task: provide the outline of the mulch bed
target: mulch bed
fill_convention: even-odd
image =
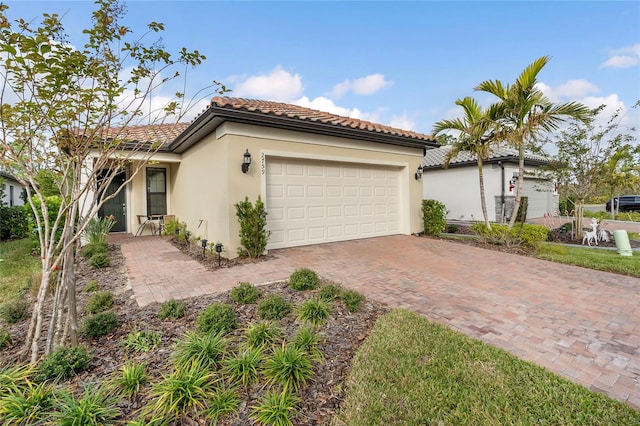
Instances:
[[[79,395],[85,386],[93,384],[116,373],[127,359],[146,363],[151,382],[158,382],[163,374],[169,374],[168,360],[174,342],[190,330],[195,330],[195,320],[199,313],[213,302],[223,302],[234,306],[240,326],[229,336],[234,342],[238,341],[246,325],[259,320],[256,305],[237,305],[225,293],[186,299],[187,315],[179,320],[161,320],[156,316],[160,305],[154,304],[140,308],[135,301],[132,290],[127,285],[126,268],[119,246],[111,245],[109,251],[112,266],[101,269],[93,269],[83,258],[78,265],[77,295],[78,311],[81,318],[91,293],[82,291],[91,279],[98,282],[99,291],[110,291],[114,293],[116,302],[112,310],[121,322],[114,332],[94,340],[81,337],[81,344],[89,348],[93,356],[90,369],[67,382]],[[343,383],[348,373],[352,357],[369,334],[377,318],[388,311],[386,305],[366,300],[359,312],[349,313],[341,301],[335,301],[333,307],[331,318],[320,330],[324,337],[321,347],[326,361],[315,366],[313,380],[300,391],[301,402],[293,421],[297,425],[327,424],[339,407],[344,391]],[[162,341],[158,348],[147,353],[131,353],[121,343],[132,330],[153,330],[161,333]],[[14,325],[1,324],[12,333],[13,343],[0,351],[0,367],[17,361],[19,352],[23,346],[29,319]],[[225,419],[220,425],[245,425],[253,423],[249,420],[250,409],[265,391],[257,387],[242,396],[243,400],[239,412]],[[262,295],[279,294],[292,303],[299,303],[311,297],[316,292],[298,292],[291,290],[285,282],[259,286]],[[150,400],[143,391],[141,396],[120,401],[119,406],[122,413],[122,423],[137,417],[137,411]],[[293,312],[280,322],[286,336],[291,336],[300,326]],[[182,419],[182,424],[197,424],[188,419]]]

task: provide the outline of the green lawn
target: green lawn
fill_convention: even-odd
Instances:
[[[0,243],[0,277],[0,305],[20,295],[25,289],[29,289],[33,283],[39,281],[41,266],[40,259],[36,256],[31,255],[32,243],[29,239],[16,240],[3,242]]]
[[[612,272],[636,277],[640,277],[640,253],[634,251],[632,256],[621,256],[614,250],[604,250],[604,249],[572,247],[549,243],[545,243],[537,250],[536,257],[547,260],[589,268],[597,270]]]
[[[372,333],[356,354],[346,386],[346,395],[339,414],[332,425],[551,425],[637,425],[640,421],[640,413],[626,405],[573,383],[531,363],[525,362],[510,354],[437,324],[407,310],[396,309],[379,319]]]

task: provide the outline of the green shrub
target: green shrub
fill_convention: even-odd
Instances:
[[[29,313],[30,303],[23,299],[15,299],[3,305],[0,309],[0,316],[3,320],[9,324],[13,324],[21,321],[27,318]]]
[[[112,382],[112,385],[119,394],[125,397],[129,397],[129,398],[138,394],[142,386],[148,382],[148,376],[146,372],[146,366],[144,363],[126,362],[121,368],[120,375],[114,378]]]
[[[318,293],[318,297],[323,300],[330,302],[340,297],[342,290],[342,286],[333,284],[329,284],[322,287]]]
[[[291,307],[289,303],[285,301],[283,297],[279,295],[270,295],[258,303],[258,308],[257,308],[259,316],[263,319],[270,320],[279,320],[283,318],[291,311]]]
[[[81,398],[77,400],[72,393],[64,392],[60,392],[56,401],[56,410],[53,415],[55,420],[56,425],[64,426],[87,425],[106,425],[113,424],[116,419],[120,414],[116,398],[108,393],[108,389],[101,387],[96,387],[88,386],[85,390]]]
[[[446,209],[444,204],[436,200],[422,200],[422,208],[424,232],[425,235],[436,236],[440,235],[444,231],[446,223]]]
[[[196,319],[196,327],[199,333],[211,333],[216,334],[220,332],[226,334],[233,330],[237,325],[237,318],[234,309],[228,305],[220,303],[213,303],[204,310]]]
[[[102,312],[97,314],[86,317],[83,324],[82,332],[86,337],[96,338],[107,334],[119,326],[119,321],[115,314],[108,312]]]
[[[94,292],[98,290],[99,286],[97,281],[92,279],[88,283],[84,288],[84,291],[87,292]]]
[[[322,361],[324,355],[319,347],[322,342],[322,336],[309,327],[304,326],[297,330],[293,338],[292,344],[309,355],[312,361]]]
[[[283,389],[281,392],[269,391],[265,394],[260,403],[252,408],[251,418],[260,425],[290,426],[293,424],[291,418],[295,414],[296,408],[301,400],[288,389]]]
[[[352,290],[346,290],[342,292],[341,298],[345,304],[349,312],[357,312],[360,308],[365,299],[364,295]]]
[[[95,255],[98,254],[108,254],[108,247],[106,243],[100,243],[94,244],[90,243],[83,246],[80,253],[83,258],[90,259]]]
[[[2,349],[8,346],[12,343],[12,337],[10,332],[4,328],[5,327],[0,326],[0,349]]]
[[[251,304],[255,303],[260,296],[260,292],[255,286],[250,283],[246,282],[241,282],[231,290],[230,295],[231,299],[235,302],[239,304]]]
[[[584,210],[583,212],[583,216],[585,217],[592,218],[596,218],[600,220],[605,220],[610,218],[610,213],[603,211],[593,212],[595,211]]]
[[[92,357],[84,347],[79,346],[73,347],[60,347],[48,355],[44,357],[37,367],[35,377],[37,381],[43,381],[53,379],[66,379],[88,369],[90,365]]]
[[[492,224],[489,230],[483,222],[477,222],[471,226],[472,230],[486,241],[490,243],[511,246],[516,246],[523,245],[529,247],[535,248],[548,239],[549,230],[545,226],[530,224],[519,224],[508,230],[508,225]]]
[[[222,332],[216,333],[201,334],[193,332],[186,332],[182,339],[178,340],[174,346],[174,351],[171,357],[174,365],[179,369],[184,369],[190,366],[198,366],[203,369],[218,368],[227,350],[228,341]]]
[[[27,217],[28,229],[31,233],[31,239],[34,245],[34,252],[40,252],[40,240],[37,230],[39,226],[29,203],[28,203],[23,206]],[[52,228],[58,215],[62,200],[60,196],[46,196],[44,199],[44,203],[48,214],[50,229]],[[44,218],[41,207],[41,199],[35,194],[32,199],[44,228]],[[55,238],[56,242],[60,240],[64,224],[64,218],[62,218],[56,231]]]
[[[26,237],[29,231],[26,211],[23,206],[13,206],[11,207],[0,205],[0,240],[13,239],[18,239]]]
[[[568,198],[560,200],[559,203],[559,210],[561,215],[565,215],[566,216],[572,215],[575,210],[575,203],[573,199],[574,198],[569,197]]]
[[[107,245],[107,236],[115,224],[116,222],[114,218],[110,216],[99,218],[94,216],[94,217],[90,219],[84,231],[84,235],[91,245]]]
[[[453,224],[449,224],[447,225],[446,226],[446,232],[449,233],[456,233],[459,229],[459,227],[457,225]]]
[[[173,299],[162,303],[157,316],[161,319],[171,319],[175,320],[184,317],[186,314],[186,306],[183,302],[178,300]]]
[[[281,338],[283,333],[281,328],[276,323],[266,320],[268,321],[263,321],[249,324],[245,332],[245,335],[247,346],[251,348],[258,348],[274,344]]]
[[[247,197],[242,201],[235,204],[237,218],[240,224],[240,229],[239,233],[241,246],[238,250],[239,256],[247,256],[254,258],[263,254],[266,248],[271,232],[266,229],[267,223],[267,212],[262,201],[259,195],[254,206]]]
[[[132,330],[124,340],[122,344],[126,348],[134,352],[148,352],[151,350],[156,348],[161,342],[161,336],[158,332],[150,330],[140,331],[136,330]]]
[[[315,326],[317,326],[325,322],[331,316],[331,305],[326,301],[322,299],[311,299],[302,303],[298,308],[298,319],[304,322],[308,322]]]
[[[270,385],[278,384],[285,388],[291,389],[297,392],[307,381],[311,379],[313,372],[311,358],[305,351],[292,344],[283,346],[274,349],[272,356],[265,361],[262,373]]]
[[[220,417],[230,414],[238,410],[240,404],[240,400],[236,394],[234,389],[230,388],[228,389],[222,388],[218,388],[212,397],[207,410],[207,417],[210,423],[208,424],[217,424]]]
[[[315,271],[307,268],[298,269],[291,274],[289,280],[289,285],[292,289],[300,291],[307,290],[312,290],[317,288],[319,284],[319,278]]]
[[[97,269],[108,267],[110,264],[110,258],[108,254],[106,253],[95,253],[90,259],[90,265]]]
[[[108,291],[104,291],[95,293],[90,297],[87,303],[85,310],[88,313],[93,314],[105,311],[109,309],[113,306],[114,302],[114,297],[112,293]]]

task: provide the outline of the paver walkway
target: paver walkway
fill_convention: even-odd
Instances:
[[[175,298],[183,298],[229,290],[241,280],[257,284],[285,279],[297,268],[310,267],[325,278],[335,281],[393,307],[404,307],[529,360],[596,391],[605,393],[640,409],[640,279],[565,265],[447,242],[410,236],[385,237],[270,251],[274,259],[264,262],[211,271],[185,256],[167,241],[157,237],[126,238],[121,241],[133,290],[140,306]]]

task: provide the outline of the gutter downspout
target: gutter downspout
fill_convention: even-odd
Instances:
[[[498,161],[498,165],[500,166],[501,170],[501,211],[500,224],[504,223],[504,219],[505,199],[505,171],[504,166],[502,161]]]

